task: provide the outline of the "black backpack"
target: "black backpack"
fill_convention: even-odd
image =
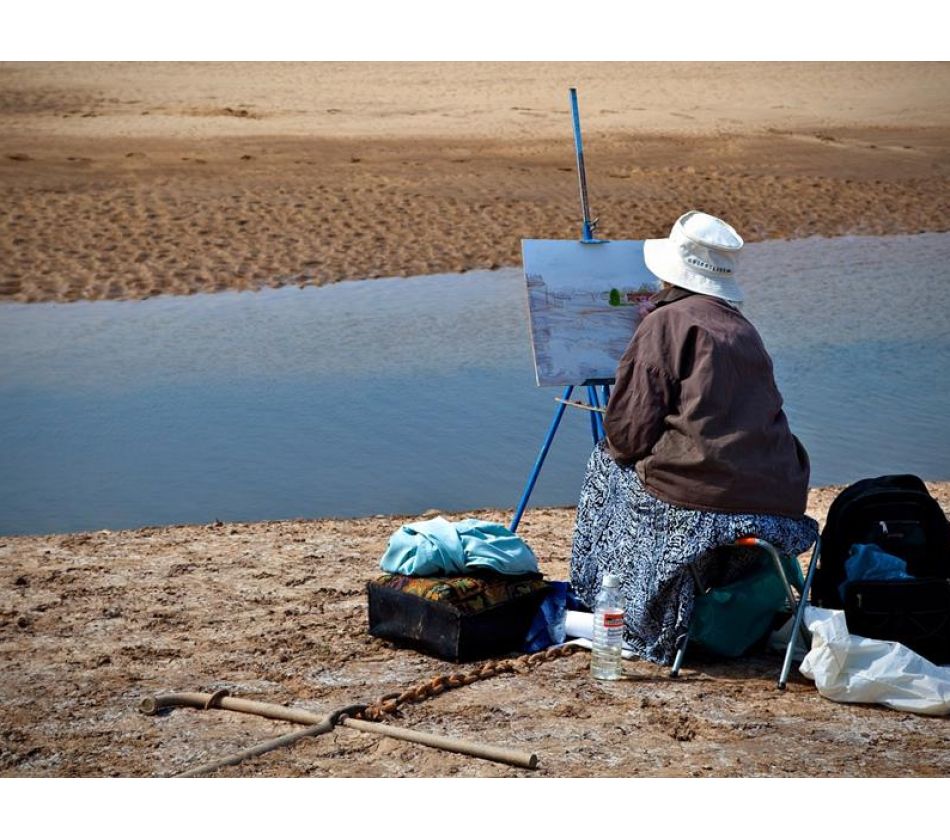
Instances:
[[[857,635],[901,642],[937,664],[950,662],[950,523],[937,501],[929,494],[922,480],[915,475],[893,475],[861,480],[844,489],[831,505],[822,535],[821,552],[810,599],[818,606],[845,610],[849,631]],[[846,585],[843,600],[838,588],[846,579],[845,567],[852,545],[874,543],[890,554],[905,560],[911,581],[854,581]]]

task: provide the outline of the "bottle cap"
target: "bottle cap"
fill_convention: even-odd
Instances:
[[[602,583],[603,587],[608,588],[615,588],[621,586],[621,579],[619,575],[607,573],[609,574],[604,575]]]

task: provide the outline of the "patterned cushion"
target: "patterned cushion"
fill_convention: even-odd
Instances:
[[[454,607],[461,613],[468,615],[475,614],[523,596],[544,590],[547,586],[540,575],[509,577],[497,575],[430,577],[415,577],[397,574],[384,574],[374,582],[378,585],[427,600],[441,602]]]

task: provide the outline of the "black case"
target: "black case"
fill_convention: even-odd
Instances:
[[[449,602],[431,600],[371,582],[367,586],[370,634],[379,638],[406,645],[447,661],[462,662],[488,658],[517,651],[524,642],[535,615],[550,588],[547,586],[476,613],[465,614]]]
[[[950,525],[939,504],[929,494],[923,481],[915,475],[904,474],[883,476],[861,480],[844,489],[832,502],[821,537],[821,555],[811,591],[811,601],[821,607],[840,609],[844,606],[837,587],[846,579],[845,564],[854,543],[874,543],[887,552],[906,561],[908,574],[917,578],[950,578]]]
[[[868,638],[900,642],[933,663],[939,665],[950,663],[950,581],[938,578],[927,578],[910,581],[857,581],[846,584],[844,606],[848,632]]]

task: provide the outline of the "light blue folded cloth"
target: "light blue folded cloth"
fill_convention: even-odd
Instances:
[[[873,580],[910,580],[914,578],[906,572],[906,564],[904,560],[888,553],[875,544],[854,544],[844,566],[846,577],[844,582],[838,586],[839,595],[844,599],[847,584],[854,581]]]
[[[466,574],[477,568],[489,568],[501,574],[516,575],[539,572],[537,558],[524,541],[502,525],[476,519],[467,519],[453,524],[442,517],[435,518],[402,526],[394,533],[380,562],[381,569],[386,572],[421,577]]]

